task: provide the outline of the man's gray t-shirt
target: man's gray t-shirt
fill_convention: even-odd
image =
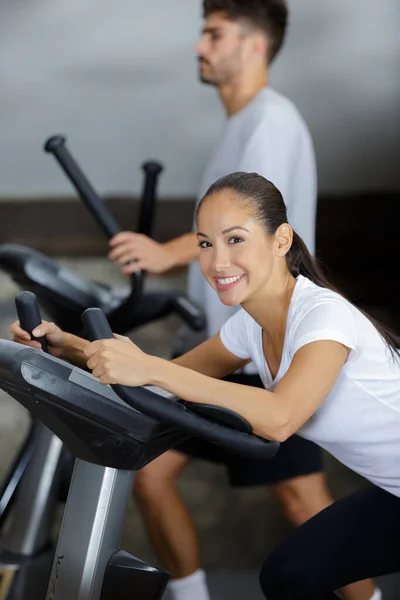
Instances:
[[[305,242],[311,253],[315,252],[315,230],[317,195],[316,167],[313,145],[307,126],[292,102],[267,86],[246,107],[226,121],[221,139],[204,172],[198,193],[198,201],[202,198],[210,186],[219,178],[236,171],[255,172],[267,178],[280,190],[286,205],[289,223]],[[241,307],[227,307],[222,304],[213,288],[209,285],[201,273],[198,260],[189,265],[188,284],[188,296],[205,308],[207,319],[207,338],[219,331],[228,318]],[[183,327],[180,336],[179,351],[187,351],[202,340]],[[254,370],[246,367],[246,372]]]

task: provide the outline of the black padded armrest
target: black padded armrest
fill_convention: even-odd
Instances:
[[[192,412],[212,421],[218,422],[238,431],[249,434],[253,433],[252,427],[248,421],[245,418],[229,409],[213,405],[194,403],[186,401],[185,403],[187,408]]]

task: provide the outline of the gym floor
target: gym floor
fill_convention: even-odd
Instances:
[[[195,460],[186,470],[181,481],[182,492],[190,508],[198,531],[203,565],[206,570],[213,600],[262,600],[257,581],[258,569],[269,552],[290,529],[267,488],[235,490],[229,486],[223,467]],[[27,429],[29,418],[24,409],[0,391],[0,477],[2,477]],[[179,323],[174,316],[164,321],[149,325],[135,331],[131,338],[144,350],[168,358],[173,337]],[[157,564],[136,507],[132,502],[127,518],[123,543],[124,549],[153,564]],[[102,259],[60,260],[64,265],[87,277],[117,286],[125,286],[125,281],[112,264]],[[327,455],[326,464],[330,488],[335,498],[339,498],[364,485],[364,481]],[[14,296],[19,290],[4,274],[0,273],[0,336],[9,339],[8,325],[15,317]],[[157,289],[170,288],[184,290],[186,280],[182,274],[170,277],[152,278],[147,281],[148,288]],[[400,598],[400,574],[378,579],[385,600],[395,600]],[[63,516],[60,506],[59,519]],[[59,524],[55,525],[55,536]]]

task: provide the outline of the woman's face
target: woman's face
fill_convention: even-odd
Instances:
[[[204,201],[199,211],[197,221],[197,235],[200,247],[200,267],[204,276],[218,294],[222,303],[229,306],[239,305],[248,300],[255,294],[263,289],[268,282],[272,271],[274,257],[273,252],[274,238],[266,235],[265,231],[258,221],[253,218],[249,207],[235,200],[235,192],[228,189],[215,193]]]

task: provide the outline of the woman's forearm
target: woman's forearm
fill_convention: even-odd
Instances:
[[[205,404],[212,404],[232,410],[246,419],[251,425],[255,434],[274,441],[284,441],[289,421],[280,401],[276,394],[259,388],[227,382],[209,377],[159,358],[154,358],[154,378],[151,384],[160,387],[185,400]]]
[[[69,333],[65,333],[65,340],[62,347],[61,354],[61,358],[70,362],[80,367],[85,368],[87,367],[87,360],[84,354],[84,349],[90,342],[84,339]]]

